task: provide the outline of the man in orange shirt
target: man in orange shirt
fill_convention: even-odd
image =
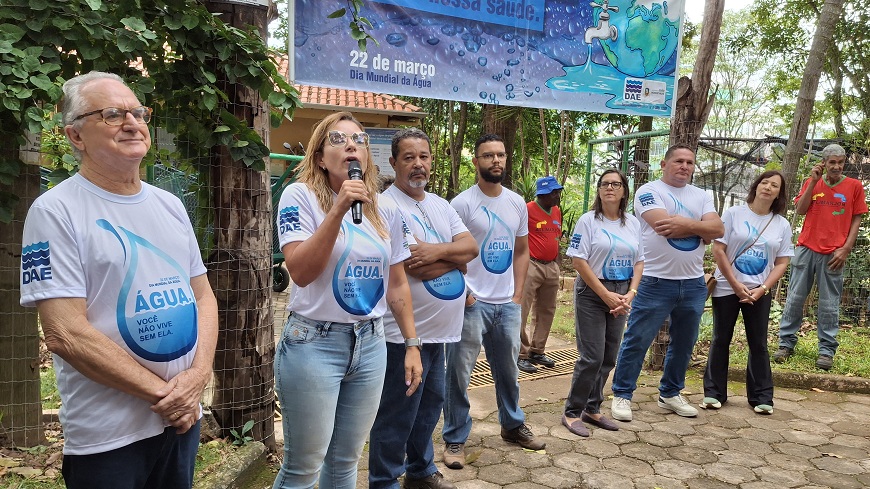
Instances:
[[[555,362],[544,354],[545,347],[554,317],[560,277],[560,268],[558,263],[559,245],[562,229],[562,218],[559,206],[562,188],[554,176],[546,176],[536,180],[536,200],[527,203],[528,213],[530,263],[523,291],[522,303],[521,348],[517,364],[521,371],[529,373],[537,372],[536,364],[550,368],[555,367]],[[531,338],[526,329],[527,318],[534,305],[534,321],[531,328]]]
[[[836,338],[839,328],[839,308],[842,291],[844,265],[856,241],[862,215],[868,212],[865,192],[861,181],[843,175],[846,156],[844,148],[836,144],[830,144],[822,150],[822,161],[812,168],[810,177],[805,181],[796,199],[796,212],[800,215],[806,215],[791,264],[791,272],[786,303],[779,328],[779,347],[772,357],[775,362],[783,363],[792,355],[803,315],[804,302],[816,281],[819,293],[817,330],[819,351],[815,367],[824,370],[830,370],[838,344]]]

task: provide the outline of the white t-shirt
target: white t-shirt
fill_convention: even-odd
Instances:
[[[777,215],[770,222],[771,214],[760,216],[750,210],[747,204],[726,209],[722,216],[725,228],[724,237],[715,239],[727,246],[726,254],[730,262],[734,262],[732,268],[738,281],[751,289],[760,286],[773,269],[775,258],[794,256],[794,247],[792,243],[792,230],[789,223],[784,217]],[[712,295],[716,297],[734,294],[733,289],[717,268],[716,274],[717,285]],[[763,228],[763,233],[751,248],[737,256],[742,251],[754,241]]]
[[[287,309],[315,320],[346,323],[381,317],[387,312],[386,289],[389,283],[389,267],[410,257],[409,245],[406,236],[407,230],[400,211],[390,199],[378,199],[378,209],[390,235],[387,239],[380,237],[372,224],[364,216],[361,225],[353,224],[351,212],[347,212],[343,219],[338,237],[332,249],[326,268],[315,280],[305,287],[300,287],[294,284],[292,297]],[[298,182],[290,185],[285,189],[280,199],[277,220],[279,249],[292,242],[303,241],[311,237],[326,217],[313,192],[303,183]]]
[[[456,269],[432,280],[422,281],[408,275],[413,304],[416,332],[418,337],[425,343],[443,343],[456,342],[460,340],[463,321],[466,286],[464,275]],[[418,202],[393,185],[382,193],[386,200],[393,200],[402,211],[406,222],[416,242],[439,243],[449,243],[457,235],[468,231],[456,212],[447,201],[436,195],[426,192],[423,200]],[[392,314],[389,310],[384,317],[386,340],[393,343],[403,343],[404,339]]]
[[[196,302],[190,284],[190,279],[206,272],[188,215],[178,197],[143,182],[139,194],[127,196],[111,194],[77,174],[39,197],[28,211],[23,235],[21,301],[22,306],[35,306],[37,301],[53,298],[85,298],[89,324],[127,351],[132,358],[167,381],[190,367],[195,356],[198,338]],[[102,453],[162,433],[166,425],[161,417],[150,410],[150,403],[88,379],[56,354],[54,364],[62,404],[60,415],[65,437],[64,454],[76,455]]]
[[[703,276],[703,259],[705,247],[700,237],[696,236],[674,239],[665,238],[657,234],[654,230],[642,217],[643,213],[655,209],[664,209],[668,215],[678,215],[700,221],[703,215],[716,211],[711,197],[704,191],[692,185],[681,187],[673,187],[659,180],[642,185],[635,194],[634,203],[635,213],[641,224],[645,254],[644,275],[661,278],[677,280],[697,278]]]
[[[624,226],[620,219],[611,221],[602,215],[599,219],[595,219],[595,211],[589,211],[580,217],[575,226],[566,255],[582,259],[586,261],[599,279],[619,281],[632,279],[635,263],[645,261],[640,223],[636,217],[627,213]]]
[[[528,211],[523,198],[505,187],[497,198],[487,197],[476,184],[456,196],[451,203],[454,208],[480,246],[480,255],[469,263],[466,278],[469,289],[475,298],[488,303],[497,304],[509,302],[514,294],[513,253],[516,238],[528,235]]]

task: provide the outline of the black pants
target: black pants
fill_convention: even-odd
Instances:
[[[740,303],[737,294],[712,298],[713,314],[713,332],[708,361],[704,377],[704,397],[712,397],[724,403],[727,399],[727,388],[729,357],[729,350],[738,314],[742,312],[749,352],[746,373],[746,392],[749,404],[755,406],[762,404],[773,406],[773,382],[767,343],[768,325],[771,302],[771,295],[764,295],[754,304]]]

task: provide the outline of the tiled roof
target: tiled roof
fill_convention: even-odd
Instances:
[[[312,86],[308,85],[292,84],[300,93],[300,99],[304,106],[317,105],[325,105],[376,110],[394,112],[406,112],[410,114],[422,112],[421,108],[393,96],[386,94],[344,89]]]
[[[294,87],[300,92],[300,99],[304,106],[312,107],[312,105],[346,107],[352,109],[365,109],[373,111],[380,111],[422,116],[426,115],[421,108],[388,94],[363,91],[305,85],[293,83]],[[278,68],[280,73],[288,73],[288,59],[286,55],[278,59]]]

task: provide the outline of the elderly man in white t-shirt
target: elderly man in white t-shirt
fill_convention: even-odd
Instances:
[[[139,489],[145,487],[191,487],[199,439],[200,397],[210,377],[217,336],[217,304],[208,280],[194,232],[182,202],[175,196],[139,180],[140,164],[152,144],[148,127],[152,109],[143,106],[118,75],[92,71],[64,83],[63,129],[81,166],[77,174],[38,197],[28,212],[23,235],[21,305],[38,307],[48,349],[52,351],[62,405],[60,416],[65,438],[62,474],[67,488]]]
[[[724,226],[714,207],[711,197],[704,191],[690,184],[695,167],[695,152],[689,147],[678,143],[668,149],[661,164],[662,178],[639,187],[635,194],[634,203],[635,214],[640,218],[645,256],[644,270],[618,356],[612,384],[613,398],[610,412],[613,418],[622,421],[632,421],[631,401],[646,353],[664,321],[670,316],[670,338],[659,388],[658,406],[686,417],[697,416],[697,411],[682,395],[686,372],[698,334],[700,320],[706,300],[706,287],[703,277],[703,260],[705,244],[724,235]]]

